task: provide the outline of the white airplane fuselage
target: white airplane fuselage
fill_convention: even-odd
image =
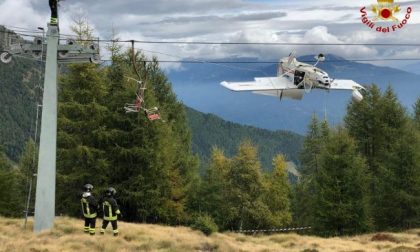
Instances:
[[[284,76],[292,80],[298,88],[302,88],[304,83],[311,85],[313,87],[324,89],[328,89],[330,85],[333,81],[326,72],[321,69],[309,64],[303,63],[298,61],[294,58],[290,59],[287,57],[280,60],[279,67],[278,76]]]

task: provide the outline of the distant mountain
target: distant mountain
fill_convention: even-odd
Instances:
[[[406,65],[401,68],[402,69],[405,71],[413,73],[418,74],[420,75],[420,62],[415,63]]]
[[[273,130],[290,130],[301,134],[305,133],[312,114],[316,114],[323,119],[325,115],[331,125],[342,124],[342,119],[346,112],[346,107],[351,98],[351,92],[345,91],[326,92],[321,90],[314,90],[310,93],[305,95],[304,99],[300,101],[285,99],[281,101],[273,97],[260,96],[249,93],[239,93],[230,91],[220,86],[220,82],[224,80],[234,81],[253,80],[254,77],[275,76],[277,65],[273,64],[204,64],[182,64],[182,71],[173,71],[169,73],[169,77],[173,84],[173,88],[180,99],[188,106],[206,113],[212,113],[224,119],[242,124]],[[409,73],[401,70],[350,61],[334,55],[326,55],[327,60],[319,64],[319,67],[327,71],[332,78],[352,79],[364,85],[376,84],[383,90],[389,85],[393,87],[403,105],[410,109],[420,94],[420,75]],[[220,61],[254,61],[258,59],[244,58],[233,58],[229,59],[221,59]],[[314,55],[299,57],[299,60],[308,60],[313,61]]]
[[[244,140],[250,140],[258,149],[258,154],[264,170],[269,171],[272,167],[272,160],[274,156],[281,153],[285,155],[287,160],[295,163],[299,163],[299,153],[301,149],[304,137],[295,133],[287,131],[271,131],[248,126],[244,126],[239,124],[226,121],[212,114],[205,114],[190,108],[186,107],[188,123],[192,131],[192,142],[193,152],[199,155],[203,163],[207,162],[211,154],[212,148],[216,146],[224,151],[225,155],[230,156],[234,156],[237,152],[240,142]],[[296,176],[297,170],[290,171]],[[293,168],[293,164],[288,165]]]

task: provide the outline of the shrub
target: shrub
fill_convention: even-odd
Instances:
[[[191,226],[194,229],[199,230],[205,234],[208,235],[213,234],[211,233],[216,232],[218,231],[218,227],[211,216],[207,214],[201,214],[196,217],[195,217]]]

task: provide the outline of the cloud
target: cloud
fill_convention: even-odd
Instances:
[[[35,10],[33,6],[35,4],[35,0],[3,0],[0,4],[0,24],[11,26],[22,27],[31,27],[34,23],[43,24],[46,20],[45,16]]]
[[[286,13],[282,12],[255,12],[253,13],[244,13],[232,15],[215,15],[193,16],[177,16],[166,18],[157,22],[144,22],[138,24],[144,24],[148,25],[155,24],[182,24],[196,22],[231,22],[236,21],[236,22],[259,21],[265,21],[286,16]]]
[[[91,26],[95,27],[97,35],[105,39],[110,39],[111,27],[116,27],[119,32],[119,38],[125,39],[164,41],[247,42],[293,42],[338,43],[417,43],[420,36],[420,15],[415,11],[405,28],[392,34],[384,34],[373,31],[361,23],[359,9],[363,6],[369,6],[377,1],[358,0],[342,2],[334,0],[322,0],[318,1],[300,0],[291,2],[275,1],[239,0],[118,0],[87,1],[83,0],[62,1],[60,12],[60,29],[62,33],[69,33],[73,17],[84,13],[90,21]],[[203,58],[210,59],[234,57],[255,57],[263,60],[280,58],[294,49],[300,55],[322,52],[338,54],[347,58],[383,57],[391,55],[415,55],[411,48],[395,48],[364,46],[272,46],[250,45],[193,45],[171,44],[137,44],[137,48],[162,53],[157,55],[161,59],[179,60],[185,58]],[[30,29],[45,25],[48,20],[49,8],[46,1],[32,0],[3,0],[0,4],[0,24],[13,25]],[[403,6],[411,5],[415,9],[420,9],[420,1],[401,1],[397,2]],[[171,66],[177,68],[179,64]]]

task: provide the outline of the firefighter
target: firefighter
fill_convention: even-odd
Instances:
[[[113,187],[109,187],[106,191],[105,195],[102,200],[103,212],[103,222],[102,227],[100,232],[102,235],[104,234],[106,229],[109,222],[111,222],[111,223],[113,230],[113,234],[114,236],[118,236],[118,226],[117,224],[118,214],[121,219],[122,216],[117,203],[115,199],[114,198],[115,193],[116,195],[116,191]]]
[[[83,215],[85,220],[84,231],[85,233],[89,233],[91,235],[95,235],[95,229],[97,213],[98,204],[95,198],[92,194],[93,186],[90,184],[85,184],[84,186],[84,190],[85,190],[82,195],[81,202]]]
[[[56,26],[58,25],[58,2],[61,0],[49,0],[49,4],[51,11],[51,15],[50,24]]]

